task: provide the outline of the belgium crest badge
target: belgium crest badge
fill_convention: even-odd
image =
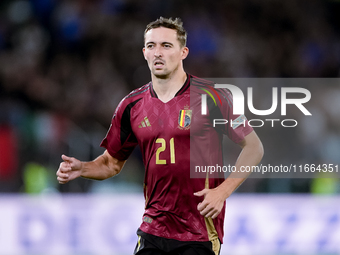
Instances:
[[[180,128],[183,129],[189,129],[190,127],[192,115],[192,110],[186,109],[182,110],[180,110],[179,113],[178,123]]]

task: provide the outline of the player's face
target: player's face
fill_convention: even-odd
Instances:
[[[168,78],[180,68],[182,68],[182,60],[185,59],[188,54],[188,47],[181,47],[179,42],[177,38],[177,34],[176,30],[163,27],[153,29],[149,30],[145,35],[145,44],[143,50],[144,56],[148,63],[151,73],[158,78]]]

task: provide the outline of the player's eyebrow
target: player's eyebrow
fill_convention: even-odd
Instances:
[[[168,44],[173,46],[173,43],[169,42],[162,42],[161,44],[163,45]]]
[[[163,45],[168,44],[173,45],[173,43],[165,41],[166,42],[162,42],[159,44]],[[145,45],[154,44],[156,44],[156,42],[150,41],[151,42],[146,42]]]
[[[147,42],[146,41],[145,46],[153,44],[155,44],[155,42],[154,42],[150,41],[152,42]]]

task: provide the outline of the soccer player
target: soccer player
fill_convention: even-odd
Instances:
[[[222,144],[222,137],[225,133],[230,139],[241,146],[242,150],[235,165],[238,170],[242,166],[252,166],[259,163],[263,155],[262,144],[252,128],[244,121],[246,117],[233,115],[231,94],[226,90],[214,90],[211,83],[186,73],[183,67],[183,60],[188,56],[189,50],[186,46],[186,33],[179,18],[167,19],[162,17],[147,25],[144,35],[143,54],[151,72],[151,82],[133,91],[122,100],[116,109],[108,133],[100,145],[106,148],[105,152],[93,161],[83,162],[75,158],[62,155],[63,160],[57,172],[57,179],[62,184],[79,177],[101,180],[117,175],[122,169],[126,160],[138,144],[141,148],[145,170],[144,188],[145,210],[142,223],[137,231],[138,239],[134,254],[143,255],[164,255],[168,254],[195,255],[217,255],[220,251],[220,245],[223,240],[223,229],[225,209],[225,201],[231,194],[245,179],[248,175],[210,178],[204,172],[204,178],[190,178],[190,170],[195,165],[223,165]],[[201,95],[210,90],[216,93],[216,104],[208,100],[208,115],[201,114]],[[226,125],[221,128],[214,128],[211,119],[214,115],[235,122],[231,125]]]

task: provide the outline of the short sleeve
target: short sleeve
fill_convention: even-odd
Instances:
[[[100,146],[106,148],[110,155],[115,158],[119,160],[126,160],[131,154],[133,150],[137,145],[137,140],[132,130],[131,126],[130,117],[130,113],[132,108],[140,99],[130,102],[125,98],[120,102],[113,116],[110,127],[107,133]]]

